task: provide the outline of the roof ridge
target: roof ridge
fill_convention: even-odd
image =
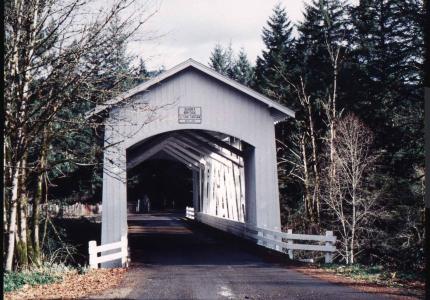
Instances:
[[[282,105],[254,90],[214,70],[191,58],[190,58],[165,71],[155,77],[148,80],[127,91],[122,93],[105,103],[97,105],[94,109],[86,114],[87,119],[103,111],[112,107],[126,99],[131,97],[136,94],[145,91],[150,87],[190,67],[192,67],[242,92],[253,98],[262,102],[269,106],[269,108],[273,108],[291,117],[295,117],[295,112],[289,108]]]

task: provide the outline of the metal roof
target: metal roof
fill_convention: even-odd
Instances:
[[[227,77],[192,59],[188,59],[180,64],[141,84],[119,95],[103,104],[98,105],[86,114],[86,118],[90,118],[95,115],[113,107],[123,101],[135,95],[148,89],[152,86],[188,68],[193,68],[202,72],[209,76],[218,80],[243,93],[267,105],[269,109],[273,109],[287,116],[294,117],[296,112],[253,90],[250,88],[241,84],[234,80]]]

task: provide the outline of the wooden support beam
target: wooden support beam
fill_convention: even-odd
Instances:
[[[188,144],[192,145],[201,151],[203,151],[209,155],[209,153],[213,153],[225,158],[242,167],[243,167],[243,163],[238,158],[228,154],[224,153],[219,149],[212,145],[211,144],[210,142],[199,139],[188,133],[183,133],[179,134],[175,135],[176,138]]]
[[[225,142],[217,138],[206,132],[202,131],[194,131],[190,134],[192,134],[199,137],[211,142],[221,147],[226,149],[231,152],[242,157],[244,157],[244,153],[240,150]]]
[[[193,169],[197,170],[200,168],[200,164],[181,153],[175,149],[169,146],[170,145],[164,145],[166,146],[162,149],[167,153],[175,157],[182,162],[187,166]]]

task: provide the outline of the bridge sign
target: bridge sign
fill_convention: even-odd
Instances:
[[[179,124],[201,124],[202,118],[202,111],[201,107],[189,106],[179,106],[178,109],[178,120]]]

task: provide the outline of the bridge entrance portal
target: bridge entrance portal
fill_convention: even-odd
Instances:
[[[88,118],[103,118],[105,147],[104,156],[102,229],[102,244],[116,242],[127,235],[127,199],[131,200],[140,187],[127,185],[131,173],[142,167],[140,176],[146,177],[155,160],[179,163],[188,170],[176,171],[177,177],[170,173],[172,183],[163,189],[173,188],[174,182],[182,182],[183,186],[191,185],[192,203],[199,221],[218,228],[227,228],[232,221],[246,225],[271,230],[280,230],[280,213],[274,124],[294,116],[294,111],[190,59],[140,85],[97,107],[89,113]],[[160,188],[151,187],[149,183],[142,183],[141,187],[147,189],[147,195]],[[160,176],[161,164],[159,169],[153,171]],[[192,178],[186,183],[187,172]]]

